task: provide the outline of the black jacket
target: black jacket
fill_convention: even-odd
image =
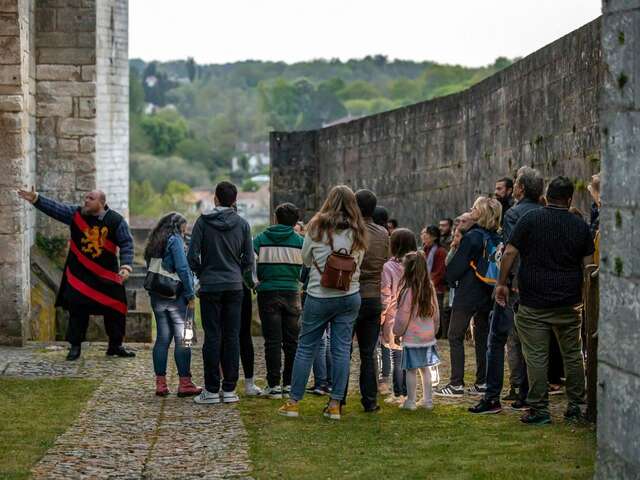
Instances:
[[[470,266],[470,261],[477,260],[482,255],[484,247],[484,238],[483,230],[495,236],[495,234],[474,225],[463,237],[457,250],[448,265],[445,278],[450,287],[456,288],[452,307],[456,309],[478,311],[490,311],[492,307],[492,299],[493,287],[486,284],[479,280]]]
[[[201,292],[216,292],[228,290],[242,290],[243,280],[243,272],[250,269],[254,261],[254,255],[249,224],[243,219],[231,208],[216,208],[212,213],[204,214],[199,217],[193,228],[191,240],[187,257],[191,268],[199,279]]]

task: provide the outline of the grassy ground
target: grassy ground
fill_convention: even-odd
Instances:
[[[340,422],[326,420],[320,415],[326,399],[307,395],[301,404],[301,418],[293,419],[278,416],[275,411],[281,402],[262,399],[244,399],[240,404],[243,421],[249,432],[251,453],[255,478],[383,478],[387,475],[393,478],[482,479],[586,479],[592,477],[595,455],[595,436],[592,427],[567,425],[559,421],[550,426],[534,427],[522,425],[514,415],[472,416],[466,412],[466,405],[437,404],[433,411],[401,411],[396,407],[384,405],[378,414],[364,414],[356,399]]]
[[[56,436],[65,431],[79,413],[95,389],[97,382],[80,379],[45,379],[31,380],[0,378],[0,479],[18,479],[29,478],[30,469],[53,444]]]

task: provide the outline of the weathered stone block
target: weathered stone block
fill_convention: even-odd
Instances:
[[[43,6],[40,8],[36,8],[36,29],[37,33],[48,32],[55,32],[56,28],[56,10],[51,8],[46,8]]]
[[[79,116],[83,118],[94,118],[96,115],[96,100],[93,98],[79,98]]]
[[[82,68],[82,80],[85,81],[95,81],[96,79],[96,67],[94,66],[90,66],[84,65],[80,68]]]
[[[36,102],[36,117],[70,117],[73,113],[73,102],[71,97],[52,96],[46,95],[47,100],[41,99]]]
[[[17,12],[18,10],[18,1],[16,0],[0,0],[0,12],[2,13]]]
[[[598,393],[598,438],[599,450],[603,455],[599,456],[599,463],[596,478],[635,479],[640,471],[640,441],[637,434],[640,430],[640,410],[637,404],[637,400],[640,396],[640,377],[617,369],[605,362],[600,361],[598,369],[599,388]],[[607,465],[611,460],[617,465]],[[602,476],[605,471],[611,474]]]
[[[61,136],[76,136],[95,135],[95,120],[91,119],[69,118],[60,121],[58,130]]]
[[[43,190],[56,191],[71,191],[75,190],[75,174],[68,172],[62,172],[50,171],[45,174],[40,176],[40,183],[38,187],[39,191]]]
[[[0,37],[0,64],[20,64],[20,48],[19,37],[15,36],[9,36],[5,37]]]
[[[612,13],[628,10],[640,8],[640,0],[607,0],[603,2],[603,14],[607,14]]]
[[[0,84],[7,85],[19,85],[21,80],[20,65],[2,65],[0,68]]]
[[[61,139],[58,141],[57,150],[60,152],[79,152],[79,141],[76,139]]]
[[[22,95],[0,95],[0,111],[11,112],[15,112],[22,111],[24,104]]]
[[[9,112],[0,114],[0,131],[5,132],[19,132],[22,127],[22,123],[23,113],[7,113]]]
[[[81,80],[81,67],[70,65],[36,65],[36,76],[39,81],[77,81]]]
[[[53,64],[94,65],[96,60],[94,48],[43,48],[38,49],[37,63]]]
[[[91,152],[95,152],[95,146],[96,142],[95,137],[82,137],[80,140],[80,151],[86,153]]]
[[[2,225],[0,233],[0,263],[10,263],[19,264],[22,260],[21,252],[22,244],[22,240],[19,235],[15,235],[15,229],[8,225]],[[6,235],[4,232],[6,227],[10,227]],[[3,223],[6,222],[2,218]],[[19,222],[19,219],[14,219]]]
[[[58,10],[56,19],[57,23],[57,28],[62,31],[77,32],[94,32],[96,28],[96,13],[94,9],[83,9],[77,8],[75,9],[62,9]]]
[[[0,141],[0,158],[5,159],[18,159],[22,157],[23,151],[22,135],[18,133],[12,133],[10,134],[3,135],[2,141]],[[4,170],[6,168],[5,164],[2,165]]]
[[[74,81],[39,81],[37,87],[39,95],[68,96],[75,96],[79,97],[84,96],[95,96],[96,87],[94,82]]]
[[[19,36],[19,30],[18,19],[17,14],[7,13],[0,13],[0,32],[7,36]]]
[[[52,31],[50,32],[41,32],[36,35],[36,47],[41,48],[53,48],[74,47],[78,47],[78,37],[76,33],[69,31]]]
[[[85,33],[77,33],[77,45],[80,47],[95,48],[96,44],[96,36],[94,32],[89,32]]]
[[[87,174],[78,174],[76,177],[76,188],[79,190],[89,191],[94,189],[96,185],[95,173],[89,173]]]

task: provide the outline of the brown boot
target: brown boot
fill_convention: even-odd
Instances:
[[[156,393],[155,391],[156,396],[161,396],[163,397],[169,395],[170,392],[167,385],[166,380],[166,376],[162,376],[158,375],[157,377],[156,375]]]
[[[191,379],[191,376],[179,377],[179,384],[177,396],[181,397],[194,396],[200,394],[202,390],[202,388],[194,384]]]

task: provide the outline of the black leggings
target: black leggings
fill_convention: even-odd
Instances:
[[[247,287],[243,286],[243,298],[241,312],[240,341],[240,356],[245,379],[246,378],[253,378],[254,374],[254,349],[252,341],[251,329],[252,315],[252,296],[251,292]]]

